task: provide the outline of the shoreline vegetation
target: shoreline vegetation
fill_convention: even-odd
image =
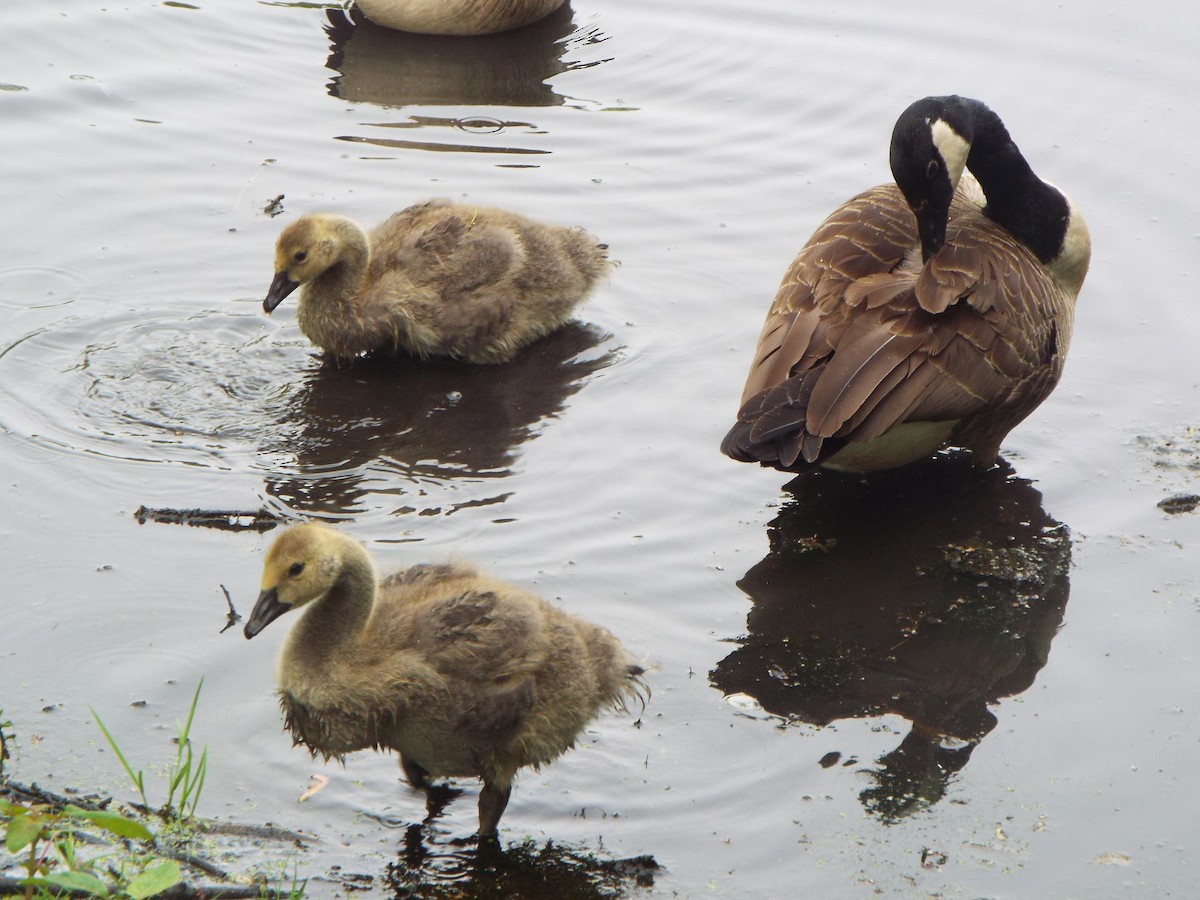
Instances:
[[[204,679],[200,679],[185,721],[177,730],[176,753],[167,770],[167,797],[162,807],[153,808],[146,795],[144,770],[134,769],[95,710],[93,716],[140,797],[141,803],[121,803],[108,796],[72,792],[71,797],[14,780],[4,769],[16,743],[12,722],[0,715],[0,829],[8,859],[0,876],[0,896],[49,897],[186,898],[301,898],[306,885],[298,876],[298,864],[292,859],[292,873],[273,880],[262,872],[232,872],[213,860],[228,849],[223,843],[234,839],[287,842],[302,850],[314,837],[271,826],[227,824],[195,816],[207,769],[207,749],[194,753],[190,731]],[[13,870],[24,870],[23,877],[13,877]]]

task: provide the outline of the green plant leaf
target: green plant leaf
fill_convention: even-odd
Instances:
[[[153,834],[141,823],[116,812],[97,810],[86,810],[73,805],[69,805],[63,810],[70,816],[89,820],[98,826],[118,836],[145,841],[153,840]]]
[[[179,864],[173,860],[162,860],[149,866],[141,873],[130,881],[126,888],[128,895],[135,900],[152,897],[177,884],[182,880]]]
[[[110,746],[118,758],[129,777],[141,796],[143,806],[149,807],[149,803],[145,795],[143,775],[141,769],[135,774],[126,758],[110,733],[94,709],[89,706],[90,711]]]
[[[54,887],[68,891],[80,891],[92,896],[104,897],[109,895],[109,889],[98,877],[86,872],[75,871],[56,873],[35,879],[26,879],[23,884]]]
[[[27,813],[13,817],[8,825],[5,837],[5,845],[9,852],[14,854],[27,847],[36,840],[41,832],[44,823],[42,817],[34,814]]]

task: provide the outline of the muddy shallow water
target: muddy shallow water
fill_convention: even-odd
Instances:
[[[1160,510],[1160,499],[1197,490],[1200,318],[1194,303],[1200,246],[1194,5],[1018,4],[947,12],[942,4],[729,4],[582,0],[536,29],[474,43],[390,35],[305,3],[40,1],[6,9],[0,56],[4,208],[0,224],[0,444],[5,601],[0,643],[0,706],[19,734],[16,779],[129,793],[87,710],[92,705],[146,768],[164,759],[197,680],[206,679],[193,734],[209,747],[210,772],[199,812],[229,822],[276,822],[316,836],[302,860],[318,897],[339,893],[344,875],[384,896],[421,878],[470,894],[504,882],[525,896],[593,895],[611,884],[657,896],[1193,896],[1200,697],[1194,646],[1200,626],[1200,512]],[[1007,466],[978,477],[957,458],[937,459],[869,482],[823,475],[797,481],[719,455],[766,306],[787,263],[822,216],[856,191],[887,179],[886,143],[896,114],[915,97],[949,91],[981,97],[1000,113],[1038,173],[1064,187],[1085,213],[1095,245],[1063,384],[1002,448]],[[606,716],[556,765],[521,777],[502,825],[507,862],[481,861],[473,855],[474,787],[422,832],[423,807],[385,755],[357,754],[343,768],[312,763],[282,735],[271,680],[285,620],[249,644],[225,624],[224,583],[246,614],[271,535],[137,522],[140,507],[251,510],[342,521],[388,568],[427,558],[465,557],[608,626],[652,666],[653,699],[640,719]],[[301,212],[331,208],[370,222],[425,196],[462,197],[593,230],[622,263],[570,327],[505,367],[480,371],[452,364],[324,365],[295,328],[293,302],[262,316],[277,230]],[[314,771],[332,779],[312,800],[296,803]]]

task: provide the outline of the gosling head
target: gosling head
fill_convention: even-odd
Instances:
[[[944,244],[951,200],[964,170],[975,134],[975,122],[978,115],[989,112],[981,102],[955,96],[925,98],[910,105],[896,122],[890,146],[890,163],[894,179],[916,217],[924,261],[928,261]]]
[[[325,596],[334,585],[342,569],[342,560],[335,531],[317,524],[301,524],[286,531],[277,538],[266,555],[260,594],[244,629],[245,638],[250,639],[281,615]]]
[[[338,231],[345,221],[342,217],[318,214],[310,214],[301,217],[287,226],[277,239],[275,255],[275,276],[263,304],[264,311],[269,314],[291,293],[302,284],[313,280],[342,260],[344,242]]]

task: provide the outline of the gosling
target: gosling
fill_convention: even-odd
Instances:
[[[298,320],[301,331],[317,346],[337,360],[375,352],[408,353],[419,357],[446,356],[477,364],[505,363],[527,344],[563,326],[610,266],[606,246],[582,229],[544,224],[505,210],[434,200],[398,212],[368,233],[350,218],[332,214],[306,214],[286,227],[276,243],[274,279],[262,306],[268,315],[301,284]]]
[[[279,701],[294,741],[328,760],[361,749],[396,750],[404,777],[415,788],[428,791],[433,777],[479,777],[483,783],[478,803],[480,837],[494,837],[518,769],[550,763],[571,747],[587,724],[605,708],[625,709],[648,696],[640,667],[609,631],[565,613],[535,595],[458,564],[419,564],[379,581],[364,546],[330,527],[312,523],[294,526],[276,539],[265,559],[261,593],[243,632],[249,639],[292,608],[309,607],[289,633],[278,663]]]

